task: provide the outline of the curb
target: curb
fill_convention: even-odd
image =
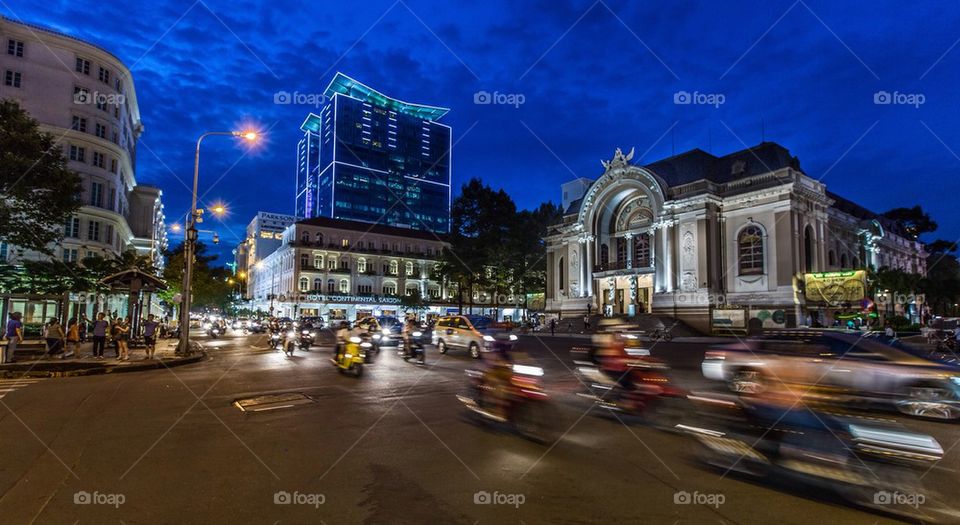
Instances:
[[[0,370],[0,378],[6,379],[27,378],[49,378],[72,377],[135,372],[175,367],[200,362],[209,356],[201,349],[197,355],[171,360],[167,362],[161,361],[132,365],[102,365],[72,370]]]

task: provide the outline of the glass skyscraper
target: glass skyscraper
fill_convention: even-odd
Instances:
[[[451,128],[438,122],[448,111],[444,108],[408,103],[391,98],[339,72],[325,90],[326,102],[319,115],[311,113],[300,127],[304,134],[298,145],[296,215],[301,218],[328,217],[376,223],[449,234],[451,187]]]

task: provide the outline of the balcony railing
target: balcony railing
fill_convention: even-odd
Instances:
[[[649,258],[634,260],[628,269],[628,262],[625,260],[612,261],[595,265],[594,264],[593,271],[595,273],[632,269],[645,268],[649,268],[651,265]]]

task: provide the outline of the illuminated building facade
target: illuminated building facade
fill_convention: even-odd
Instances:
[[[324,92],[326,103],[318,114],[310,113],[300,128],[304,134],[298,144],[297,159],[296,216],[300,218],[324,217],[358,221],[448,234],[450,226],[451,174],[451,127],[437,122],[448,112],[445,108],[407,103],[387,96],[338,72]]]

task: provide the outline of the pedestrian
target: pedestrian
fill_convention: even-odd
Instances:
[[[96,359],[103,359],[109,322],[105,318],[105,314],[101,312],[97,314],[97,319],[93,324],[92,328],[93,336],[93,357]]]
[[[81,358],[80,344],[81,344],[80,328],[81,324],[75,316],[68,321],[68,327],[66,335],[66,344],[67,352],[65,352],[64,357],[70,357]]]
[[[129,347],[128,349],[129,334],[131,327],[131,319],[129,316],[117,323],[116,327],[115,336],[118,354],[118,360],[124,361],[129,360]]]
[[[888,343],[896,338],[896,333],[892,326],[892,324],[888,321],[886,324],[884,332],[886,338],[887,338]]]
[[[78,330],[79,340],[80,344],[85,344],[87,340],[87,333],[89,320],[83,312],[81,315],[78,325]]]
[[[120,355],[119,336],[119,327],[121,319],[114,314],[111,319],[109,333],[111,342],[114,347],[115,351],[115,357],[119,359]]]
[[[568,333],[572,333],[573,327],[572,321],[569,321],[568,319],[567,327],[567,331]]]
[[[556,325],[556,319],[551,319],[549,324],[551,333],[551,336],[555,335]]]
[[[588,314],[584,316],[583,320],[584,324],[584,332],[589,331],[591,327],[590,318],[589,312]]]
[[[23,333],[22,314],[19,312],[12,312],[6,326],[5,335],[8,341],[8,343],[5,349],[3,363],[15,363],[15,352],[17,347],[23,340]]]
[[[52,317],[46,326],[44,333],[47,348],[46,355],[47,357],[51,357],[56,354],[60,354],[60,358],[63,359],[63,346],[65,335],[61,325],[56,317]]]
[[[156,347],[156,340],[159,324],[156,320],[155,315],[150,314],[147,319],[143,324],[143,334],[146,351],[146,359],[150,360],[154,359]]]

